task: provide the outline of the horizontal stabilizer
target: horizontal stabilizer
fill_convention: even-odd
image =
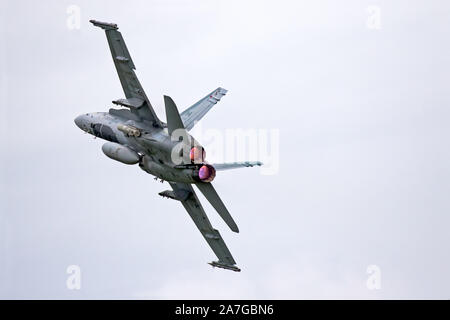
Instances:
[[[242,162],[224,163],[212,164],[212,165],[216,170],[220,171],[232,169],[257,166],[262,166],[263,164],[262,162],[258,161],[244,161],[246,162]]]
[[[205,197],[215,209],[225,222],[229,226],[231,230],[237,233],[240,232],[237,225],[217,193],[213,187],[211,183],[207,183],[201,182],[203,183],[197,183],[196,185],[201,192],[202,192]]]

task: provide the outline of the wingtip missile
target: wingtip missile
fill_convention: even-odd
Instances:
[[[213,261],[207,264],[211,265],[212,267],[216,267],[224,269],[231,270],[237,272],[241,272],[241,269],[236,266],[237,265],[232,265],[217,261]]]
[[[117,24],[113,23],[110,23],[98,21],[92,19],[88,21],[93,24],[93,25],[101,28],[105,30],[113,29],[117,30],[118,28]]]

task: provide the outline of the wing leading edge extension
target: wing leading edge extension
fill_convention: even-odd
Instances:
[[[240,270],[236,265],[236,263],[231,254],[220,234],[219,231],[213,228],[208,218],[191,185],[182,183],[177,183],[169,182],[176,196],[174,199],[179,200],[187,211],[205,239],[219,260],[209,263],[213,266],[239,272]]]
[[[101,28],[105,31],[107,39],[111,52],[114,64],[116,68],[126,99],[120,99],[113,101],[113,103],[119,105],[130,108],[131,112],[132,112],[141,118],[152,122],[154,126],[162,126],[161,122],[158,118],[149,101],[134,71],[136,69],[122,36],[118,29],[117,24],[101,22],[93,20],[89,20],[93,25]]]

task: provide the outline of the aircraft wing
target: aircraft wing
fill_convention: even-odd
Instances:
[[[224,163],[212,164],[212,165],[216,170],[220,171],[232,169],[247,167],[260,166],[263,164],[262,162],[258,161],[244,161],[246,162],[242,162]]]
[[[236,263],[220,234],[219,231],[213,228],[208,218],[191,185],[190,184],[169,182],[173,190],[175,195],[174,199],[179,200],[187,211],[205,239],[219,260],[216,262],[211,262],[210,265],[235,271],[241,271],[236,265]]]
[[[185,128],[188,130],[192,129],[197,122],[202,119],[205,114],[227,93],[227,90],[220,87],[213,91],[193,105],[181,113],[181,118],[183,122]]]
[[[93,25],[102,28],[105,32],[112,56],[126,99],[119,99],[114,101],[112,103],[130,108],[132,112],[142,118],[152,122],[156,126],[162,126],[147,97],[134,71],[136,69],[123,38],[121,34],[118,30],[117,24],[101,22],[93,20],[89,20]]]

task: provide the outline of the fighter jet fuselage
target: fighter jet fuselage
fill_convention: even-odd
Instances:
[[[192,136],[188,134],[189,140],[193,142],[189,159],[191,163],[187,166],[173,163],[173,152],[181,142],[179,141],[173,141],[166,128],[156,128],[141,122],[130,120],[110,113],[115,111],[112,109],[109,113],[103,112],[88,113],[78,116],[75,120],[76,125],[85,132],[110,142],[103,145],[102,150],[106,156],[110,158],[128,165],[138,164],[141,169],[164,181],[191,183],[195,183],[205,181],[209,182],[213,180],[215,176],[215,170],[212,166],[205,162],[205,153],[204,149]],[[201,152],[201,158],[195,158],[194,154]],[[176,157],[176,159],[181,159],[183,149],[180,149],[181,157]]]
[[[219,87],[180,114],[173,100],[169,96],[164,96],[165,107],[167,122],[162,122],[157,116],[134,72],[135,66],[116,24],[90,20],[94,25],[105,30],[114,63],[126,98],[116,100],[112,103],[125,108],[119,109],[112,108],[107,112],[99,112],[82,114],[75,119],[76,126],[94,136],[108,141],[102,145],[102,152],[110,158],[128,165],[138,165],[143,170],[161,180],[169,183],[172,189],[158,193],[163,197],[180,201],[219,260],[209,263],[213,266],[235,271],[240,271],[218,230],[213,228],[192,186],[194,185],[199,189],[232,231],[239,232],[238,226],[230,214],[211,183],[215,178],[217,170],[224,170],[262,165],[257,161],[211,164],[207,162],[205,150],[188,132],[228,91]]]

